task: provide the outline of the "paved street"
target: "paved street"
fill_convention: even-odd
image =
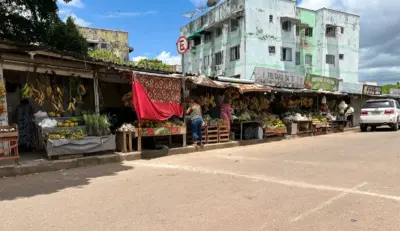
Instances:
[[[350,133],[290,140],[281,142],[162,158],[148,161],[129,162],[4,179],[0,180],[0,222],[4,230],[69,230],[265,230],[386,230],[400,230],[400,144],[400,132],[376,132],[374,133]]]

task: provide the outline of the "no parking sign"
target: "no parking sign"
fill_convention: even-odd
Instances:
[[[189,48],[189,43],[188,39],[184,36],[180,36],[176,44],[177,45],[177,49],[178,53],[182,55],[186,53]]]

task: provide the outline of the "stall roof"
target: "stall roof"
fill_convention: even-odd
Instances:
[[[273,89],[270,87],[268,87],[256,84],[244,84],[236,83],[224,82],[213,80],[205,76],[191,76],[189,77],[185,77],[187,81],[188,80],[198,85],[203,86],[215,88],[227,88],[231,87],[239,89],[240,94],[251,92],[269,92]]]

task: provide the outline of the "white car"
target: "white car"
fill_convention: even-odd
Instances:
[[[360,119],[360,128],[362,132],[366,132],[369,126],[373,130],[380,126],[389,126],[393,131],[397,131],[399,128],[400,104],[396,101],[392,99],[379,99],[375,100],[368,100],[364,105],[361,110]]]

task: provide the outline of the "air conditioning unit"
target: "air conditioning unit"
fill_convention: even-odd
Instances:
[[[225,72],[221,70],[217,70],[219,71],[216,71],[216,75],[219,76],[224,76],[225,74]]]
[[[217,71],[222,70],[222,65],[214,65],[213,68],[214,71]]]

